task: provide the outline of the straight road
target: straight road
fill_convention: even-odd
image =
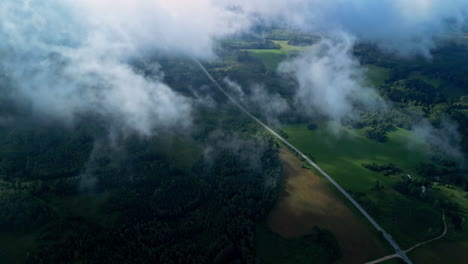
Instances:
[[[335,180],[319,167],[316,163],[311,160],[304,154],[276,132],[253,115],[246,109],[241,105],[229,94],[224,90],[221,86],[211,75],[206,69],[198,60],[194,58],[195,61],[200,67],[215,86],[227,97],[241,110],[250,117],[272,134],[276,137],[282,142],[294,151],[316,169],[328,180],[350,201],[366,218],[384,237],[390,244],[395,250],[396,254],[408,264],[412,264],[412,262],[405,253],[392,238],[386,231],[381,227],[377,223],[364,209],[355,199],[351,197],[347,191],[338,184]]]

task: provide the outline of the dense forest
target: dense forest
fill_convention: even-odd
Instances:
[[[375,114],[363,113],[359,122],[359,126],[366,126],[364,134],[371,139],[379,141],[385,141],[387,132],[392,131],[393,127],[399,127],[407,129],[412,129],[424,119],[429,120],[430,124],[437,129],[443,129],[449,120],[453,121],[456,132],[453,132],[451,140],[457,140],[457,135],[461,136],[460,141],[456,143],[459,147],[462,154],[453,153],[433,145],[430,161],[421,165],[418,170],[421,175],[444,182],[468,188],[468,182],[466,164],[466,155],[468,151],[468,119],[466,99],[467,88],[466,67],[466,46],[448,42],[440,48],[433,51],[433,57],[429,64],[426,57],[409,61],[402,61],[378,52],[375,47],[363,45],[357,48],[355,52],[362,62],[393,69],[388,79],[378,87],[379,93],[382,97],[390,101],[395,105],[392,109]],[[418,76],[431,76],[431,79],[423,78]]]
[[[278,157],[279,143],[229,103],[225,96],[218,92],[190,59],[168,57],[156,53],[155,57],[165,70],[164,81],[179,92],[197,101],[207,97],[214,99],[214,106],[198,105],[196,111],[194,128],[187,133],[168,131],[149,137],[132,134],[113,134],[108,127],[108,121],[91,114],[84,115],[72,126],[41,120],[29,111],[10,105],[7,91],[0,98],[0,232],[17,234],[32,234],[36,245],[28,248],[27,263],[260,263],[255,250],[256,232],[275,202],[281,187],[281,164]],[[393,69],[388,77],[377,87],[378,95],[392,103],[393,107],[371,111],[356,106],[356,119],[344,120],[343,125],[358,130],[368,139],[378,142],[386,142],[388,133],[398,128],[411,129],[426,118],[435,127],[441,127],[446,119],[454,120],[458,125],[462,154],[468,153],[468,98],[465,94],[468,83],[466,57],[460,57],[459,52],[467,49],[452,44],[434,51],[434,63],[428,66],[421,59],[410,63],[395,59],[370,45],[362,44],[353,49],[362,64],[370,64]],[[269,70],[260,59],[252,56],[246,49],[281,49],[271,40],[288,40],[288,45],[305,46],[319,42],[319,37],[280,30],[270,30],[264,39],[249,37],[248,41],[221,41],[216,49],[220,59],[206,64],[213,76],[220,81],[228,77],[240,84],[247,95],[255,92],[253,83],[261,83],[271,93],[276,93],[287,101],[291,109],[272,118],[256,100],[241,102],[254,114],[273,125],[307,123],[309,130],[316,130],[319,123],[330,119],[319,114],[313,117],[308,116],[295,106],[293,99],[297,83],[291,76]],[[456,159],[432,145],[433,152],[429,160],[416,169],[426,179],[468,188],[467,170],[463,160]],[[332,233],[316,227],[311,235],[293,242],[304,248],[322,246],[328,249],[327,261],[334,261],[340,256],[339,247]],[[427,181],[405,181],[392,186],[398,192],[434,203],[431,199],[421,194],[421,186],[431,186]],[[367,169],[388,176],[402,174],[395,164],[362,164]],[[441,85],[411,77],[415,72],[433,76]],[[465,87],[464,94],[446,92],[441,86]],[[136,61],[133,66],[148,75],[145,61]],[[8,91],[8,82],[4,78],[2,90]],[[278,243],[286,243],[276,236]]]
[[[224,130],[217,128],[199,134],[197,142],[175,137],[167,147],[189,152],[182,160],[163,147],[169,135],[145,139],[135,136],[122,138],[118,147],[113,146],[103,138],[99,139],[99,132],[87,121],[72,130],[53,125],[39,127],[30,125],[20,128],[1,127],[1,169],[0,226],[2,232],[27,232],[41,230],[38,235],[39,248],[28,256],[28,263],[145,263],[149,262],[168,263],[226,263],[237,259],[251,263],[256,258],[253,249],[255,225],[263,219],[274,202],[278,192],[281,170],[278,159],[278,146],[271,138],[254,136],[230,129],[242,125],[231,119],[217,122],[227,122]],[[80,215],[67,205],[57,206],[58,201],[83,197],[106,197],[94,210],[93,215]],[[247,154],[239,148],[248,148],[254,151]],[[204,155],[192,149],[206,149]],[[251,121],[240,119],[243,123]]]

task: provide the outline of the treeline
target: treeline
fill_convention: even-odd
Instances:
[[[298,46],[310,46],[315,44],[319,42],[321,39],[320,37],[316,36],[298,35],[300,36],[294,36],[289,39],[288,43],[289,45]]]
[[[430,188],[432,188],[432,184],[430,181],[424,180],[412,180],[408,179],[408,180],[398,182],[392,187],[399,192],[406,195],[416,197],[420,199],[431,199],[428,194],[430,192]]]
[[[408,80],[400,80],[390,83],[385,84],[379,88],[381,94],[385,97],[392,101],[401,103],[417,105],[424,105],[424,106],[446,102],[447,98],[441,93],[440,89],[437,89],[433,86],[421,80],[415,79],[410,79]]]
[[[223,41],[222,40],[221,45],[223,49],[231,50],[250,49],[279,49],[282,47],[278,44],[275,44],[273,41],[269,40],[260,41],[252,42],[246,42],[242,41],[238,40],[240,41]]]
[[[7,129],[0,129],[0,179],[7,180],[17,179],[44,180],[55,179],[75,175],[79,173],[87,159],[92,146],[92,138],[84,131],[80,129],[72,133],[63,129],[51,130],[39,126],[35,130],[18,128],[13,130]]]
[[[406,180],[394,184],[393,188],[399,192],[405,195],[413,197],[417,199],[422,200],[430,204],[435,207],[441,208],[444,210],[444,214],[450,219],[454,226],[456,230],[463,230],[462,222],[463,220],[457,212],[461,211],[460,210],[460,205],[448,199],[441,198],[435,191],[431,181],[425,180]]]
[[[392,163],[380,165],[375,163],[370,164],[364,163],[363,162],[362,166],[372,171],[377,172],[383,173],[386,176],[394,175],[402,172],[402,170],[398,168],[393,164]]]
[[[305,34],[302,32],[288,30],[278,29],[273,29],[269,31],[265,34],[265,38],[271,40],[277,40],[288,41],[288,44],[296,46],[307,46],[312,45],[320,41],[320,37],[315,35]]]
[[[443,164],[439,162],[422,162],[417,168],[418,174],[424,177],[429,180],[441,183],[456,185],[461,187],[468,191],[468,179],[466,175],[467,171],[459,168],[458,164],[453,163]]]
[[[455,45],[450,43],[432,51],[433,57],[430,63],[425,58],[415,58],[410,61],[403,61],[381,51],[373,45],[363,43],[356,46],[353,52],[359,59],[362,64],[372,64],[391,70],[389,78],[378,89],[380,95],[394,103],[394,107],[387,111],[381,111],[377,114],[382,116],[383,121],[379,121],[379,126],[374,123],[375,118],[367,114],[360,114],[362,127],[372,127],[364,132],[366,136],[377,141],[384,141],[388,126],[385,123],[411,130],[413,125],[419,123],[422,118],[428,118],[436,128],[443,118],[449,118],[456,121],[459,126],[458,130],[463,138],[461,147],[464,153],[468,153],[468,116],[466,112],[466,92],[464,88],[468,85],[467,68],[468,50],[466,46]],[[428,79],[421,78],[417,76],[427,76]],[[370,116],[372,124],[368,121]]]

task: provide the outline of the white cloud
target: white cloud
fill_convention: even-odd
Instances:
[[[225,78],[224,81],[229,89],[229,93],[239,102],[256,114],[266,119],[271,123],[278,122],[278,117],[291,109],[286,99],[277,93],[268,91],[265,87],[259,84],[253,84],[249,86],[246,93],[243,88],[237,83],[233,81],[228,78]]]
[[[358,62],[351,54],[355,39],[347,34],[339,33],[332,39],[324,39],[316,46],[295,59],[285,62],[280,65],[280,71],[292,73],[296,78],[298,82],[299,88],[296,94],[296,100],[301,109],[312,116],[317,113],[325,115],[340,122],[343,118],[352,117],[353,103],[357,102],[361,102],[368,106],[371,106],[379,102],[374,90],[370,88],[362,86],[364,74],[363,69]]]
[[[440,0],[383,0],[379,1],[367,0],[294,0],[290,1],[276,0],[249,1],[245,0],[132,0],[2,0],[0,4],[0,44],[1,68],[14,82],[19,100],[27,100],[37,114],[71,120],[78,113],[92,111],[119,120],[122,126],[133,128],[144,133],[150,133],[159,127],[190,123],[191,104],[189,99],[182,96],[163,83],[161,71],[151,78],[134,71],[128,61],[137,58],[146,58],[155,51],[173,54],[181,54],[209,59],[214,57],[213,45],[216,39],[240,31],[245,31],[258,21],[281,22],[293,27],[323,35],[324,39],[321,52],[313,51],[288,64],[289,69],[294,71],[301,85],[298,96],[307,109],[319,109],[338,119],[350,110],[349,97],[356,93],[370,93],[368,89],[359,87],[360,66],[350,53],[355,39],[375,42],[381,47],[401,55],[422,54],[427,55],[434,44],[433,36],[459,31],[466,20],[468,4],[465,0],[444,1]],[[337,35],[348,36],[341,39]]]
[[[443,119],[440,125],[437,127],[432,126],[427,119],[423,119],[420,123],[415,125],[412,130],[415,134],[422,138],[427,142],[437,148],[449,157],[462,162],[464,158],[460,148],[461,143],[462,139],[458,131],[458,125],[452,121],[448,119]]]

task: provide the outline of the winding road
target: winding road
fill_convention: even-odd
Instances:
[[[211,75],[206,69],[198,60],[194,58],[194,60],[200,67],[213,84],[233,103],[241,110],[250,117],[272,134],[287,146],[297,153],[301,157],[305,160],[316,169],[328,180],[351,202],[366,218],[384,237],[390,244],[394,248],[396,253],[393,255],[399,257],[409,264],[412,264],[412,262],[407,256],[405,252],[398,245],[392,238],[391,235],[384,231],[384,230],[364,209],[355,199],[330,176],[323,170],[314,162],[304,154],[285,139],[268,126],[253,115],[246,109],[241,105],[228,93],[224,90],[221,86]]]

